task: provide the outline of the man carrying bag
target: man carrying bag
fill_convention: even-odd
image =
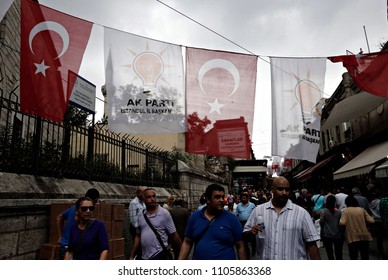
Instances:
[[[133,260],[138,247],[141,246],[142,252],[142,259],[147,260],[153,260],[170,259],[168,247],[169,242],[171,243],[175,256],[178,256],[181,245],[181,241],[177,232],[170,213],[166,210],[159,206],[156,200],[156,191],[151,188],[146,188],[143,193],[143,198],[146,208],[143,213],[139,213],[139,225],[133,246],[130,255],[130,260]]]

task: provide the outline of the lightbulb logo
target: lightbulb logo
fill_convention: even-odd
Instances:
[[[302,79],[293,73],[294,78],[297,80],[293,90],[288,90],[289,92],[293,92],[294,96],[295,96],[296,102],[291,106],[290,111],[292,111],[295,107],[299,105],[300,111],[301,109],[302,120],[305,125],[312,123],[317,115],[320,117],[321,112],[316,112],[319,103],[322,97],[322,92],[320,88],[323,87],[324,80],[320,83],[323,83],[320,85],[312,81],[310,78],[311,73],[308,70],[306,79]]]
[[[165,69],[169,67],[174,67],[164,63],[163,56],[167,49],[165,48],[159,53],[150,50],[148,43],[147,43],[144,51],[137,53],[129,49],[133,56],[132,65],[123,65],[123,67],[132,68],[136,76],[133,79],[131,83],[138,78],[142,81],[143,93],[147,95],[157,93],[158,89],[158,82],[162,81],[167,84],[169,84],[163,76]]]
[[[305,125],[313,122],[313,114],[315,109],[321,98],[321,92],[319,86],[310,80],[306,79],[298,80],[298,81],[294,89],[294,93],[297,100],[300,106],[302,114],[302,118]]]
[[[158,54],[151,52],[144,52],[137,55],[134,59],[133,68],[138,77],[142,80],[143,84],[143,93],[156,92],[157,90],[157,85],[158,81],[162,75],[164,70],[164,66],[162,58]]]

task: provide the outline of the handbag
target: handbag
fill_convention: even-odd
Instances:
[[[161,237],[157,231],[149,220],[145,212],[143,212],[143,217],[144,215],[145,220],[149,226],[156,236],[163,249],[161,252],[152,257],[153,260],[159,260],[163,259],[168,260],[173,260],[173,254],[167,248],[164,244],[161,238]]]

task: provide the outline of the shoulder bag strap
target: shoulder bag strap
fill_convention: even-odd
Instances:
[[[213,217],[209,222],[205,229],[203,230],[199,236],[195,241],[194,250],[194,254],[198,243],[202,238],[210,227],[214,222],[215,221],[215,217]]]
[[[76,246],[76,248],[73,254],[73,258],[74,258],[79,250],[80,245],[85,236],[87,231],[90,227],[94,221],[94,219],[90,220],[88,224],[86,226],[84,230],[81,234]]]
[[[143,212],[143,217],[144,215],[145,220],[149,226],[156,236],[163,249],[163,250],[167,250],[167,249],[162,240],[161,237],[152,224],[148,218],[145,212]]]
[[[203,230],[199,236],[195,241],[197,244],[200,241],[205,234],[209,228],[214,222],[215,221],[215,217],[213,217],[209,222],[205,229]]]
[[[314,204],[316,204],[318,200],[322,195],[321,193],[316,199],[314,202]]]

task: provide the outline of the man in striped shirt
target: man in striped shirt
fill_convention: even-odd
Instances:
[[[292,260],[315,259],[320,259],[320,254],[316,243],[319,239],[319,236],[308,212],[301,207],[291,202],[289,195],[291,188],[287,179],[283,177],[278,177],[274,179],[272,186],[272,199],[268,202],[257,206],[253,211],[244,227],[244,234],[250,236],[255,236],[257,244],[256,247],[258,259],[271,260]],[[257,216],[264,216],[264,229],[257,224]],[[265,237],[260,239],[257,234],[260,231],[264,231]]]
[[[138,220],[139,213],[142,213],[143,209],[145,209],[145,206],[143,200],[143,193],[146,188],[145,186],[141,186],[137,188],[136,193],[136,197],[130,202],[129,207],[130,232],[130,233],[132,237],[132,242],[134,241],[137,233],[137,229],[139,225]],[[139,257],[141,257],[141,248],[140,246],[136,254]]]

